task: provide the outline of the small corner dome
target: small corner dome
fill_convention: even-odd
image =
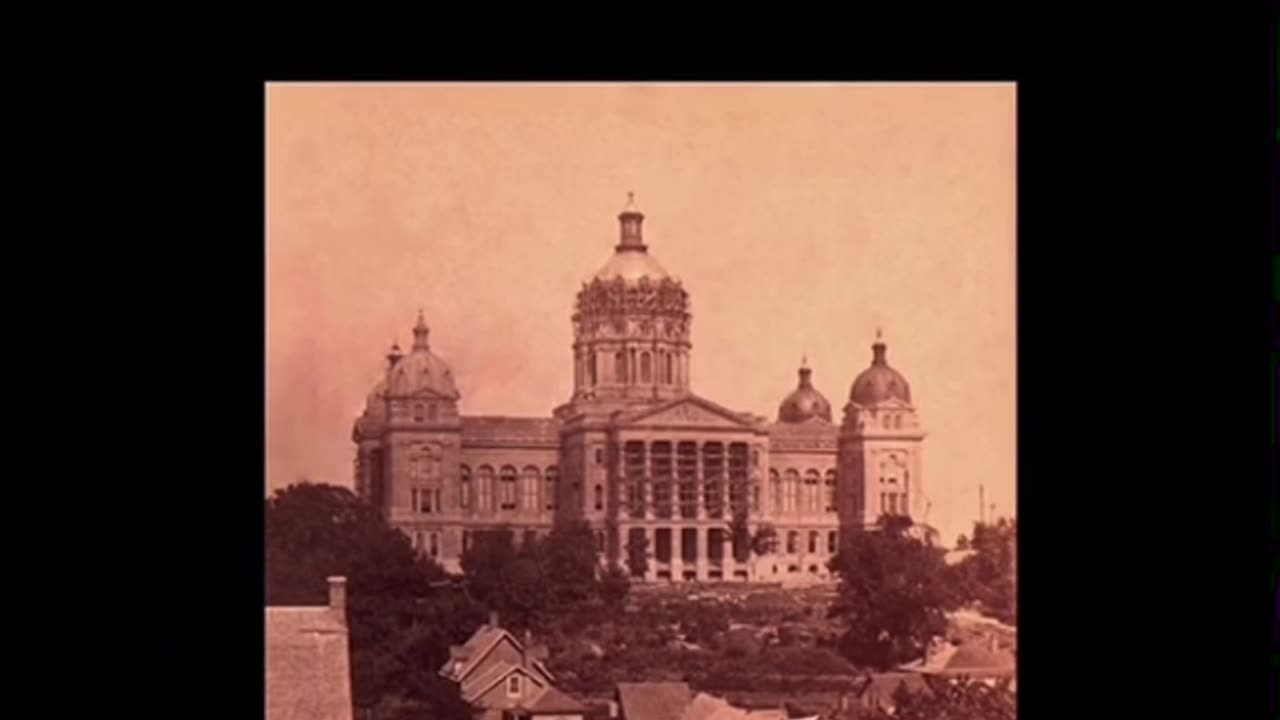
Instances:
[[[367,397],[364,411],[356,420],[353,429],[353,437],[358,440],[360,436],[374,436],[381,432],[385,425],[387,418],[386,389],[386,383],[384,379],[377,383]]]
[[[389,384],[387,392],[389,396],[402,397],[411,396],[427,391],[448,398],[456,399],[458,395],[450,367],[440,358],[427,349],[413,351],[406,355],[389,370]]]
[[[831,423],[832,416],[830,403],[822,393],[811,385],[811,370],[803,364],[799,372],[799,385],[783,399],[778,411],[778,421],[785,423],[802,423],[817,418]]]
[[[871,406],[895,398],[907,404],[911,403],[910,387],[904,375],[888,365],[886,358],[886,347],[877,332],[877,338],[873,347],[873,357],[872,364],[855,378],[850,391],[850,401],[860,406]]]
[[[459,396],[450,368],[441,358],[429,349],[428,338],[429,332],[420,310],[417,322],[413,330],[414,340],[412,350],[407,354],[396,359],[388,371],[386,394],[393,397],[405,397],[427,392],[447,398],[456,400]]]

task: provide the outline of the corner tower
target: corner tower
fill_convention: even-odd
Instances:
[[[351,436],[357,447],[355,478],[356,490],[382,512],[392,524],[410,535],[425,528],[424,522],[434,522],[457,509],[456,483],[449,481],[456,475],[460,457],[459,394],[449,365],[429,348],[429,329],[420,310],[413,331],[414,342],[409,352],[404,354],[396,344],[388,351],[385,376],[368,395],[365,410],[355,422]]]
[[[887,347],[877,329],[871,365],[854,379],[839,434],[838,447],[839,482],[841,487],[839,509],[841,525],[865,527],[875,523],[882,515],[908,515],[919,522],[925,521],[924,512],[927,506],[922,473],[922,451],[924,436],[906,378],[886,362]]]

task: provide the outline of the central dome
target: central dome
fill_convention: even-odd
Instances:
[[[652,280],[659,280],[670,276],[653,256],[642,250],[624,249],[616,252],[594,276],[599,280],[610,280],[618,276],[627,281],[638,281],[641,277],[646,277]]]
[[[779,406],[778,421],[785,423],[800,423],[819,418],[828,422],[832,421],[831,407],[824,395],[811,385],[811,370],[803,363],[799,373],[799,386],[788,395]]]

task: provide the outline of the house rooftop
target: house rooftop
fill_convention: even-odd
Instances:
[[[692,700],[693,694],[688,684],[683,682],[638,682],[638,683],[617,683],[617,693],[623,720],[680,720],[681,715]]]
[[[331,579],[331,604],[327,606],[305,607],[267,607],[265,613],[266,676],[265,680],[266,720],[351,720],[353,716],[349,646],[341,578]]]

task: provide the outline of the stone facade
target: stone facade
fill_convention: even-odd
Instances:
[[[921,463],[922,433],[906,380],[885,362],[885,345],[877,335],[871,366],[854,380],[841,425],[833,424],[828,400],[813,387],[810,368],[801,366],[797,388],[780,403],[777,421],[732,410],[694,393],[690,386],[691,310],[689,293],[649,254],[642,235],[643,215],[630,206],[620,215],[621,237],[606,265],[579,291],[572,319],[573,395],[546,419],[460,415],[460,397],[447,364],[430,350],[425,322],[420,313],[409,354],[394,346],[387,356],[386,378],[374,388],[354,429],[356,487],[423,551],[454,571],[474,532],[506,526],[520,534],[548,532],[557,520],[584,520],[593,527],[603,558],[627,567],[628,548],[642,542],[647,554],[646,581],[704,580],[783,581],[824,579],[842,529],[872,524],[883,512],[921,515],[926,506]],[[758,530],[773,529],[771,542]]]

